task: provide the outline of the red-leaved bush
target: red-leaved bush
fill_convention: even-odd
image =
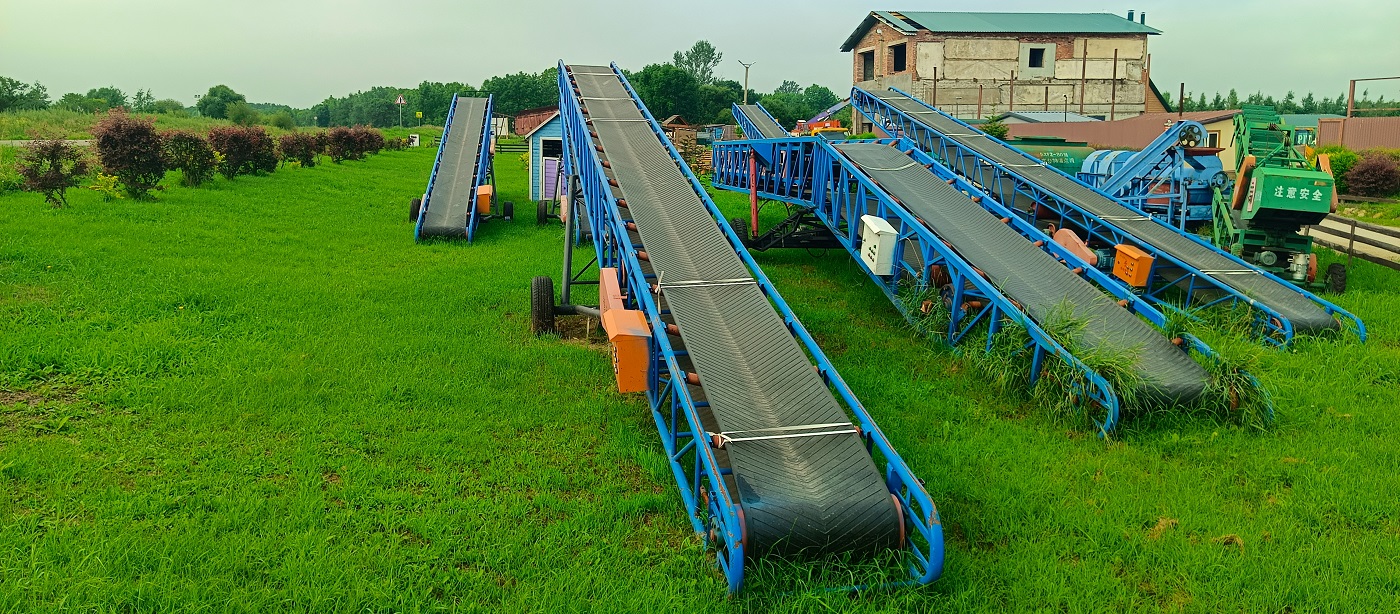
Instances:
[[[303,167],[311,167],[315,165],[318,151],[316,136],[310,133],[292,133],[281,136],[279,140],[279,153],[282,160],[299,162]]]
[[[1368,197],[1385,197],[1400,193],[1400,167],[1393,158],[1387,155],[1367,152],[1365,157],[1348,171],[1345,176],[1347,188],[1354,195]]]
[[[212,179],[216,169],[216,156],[213,148],[205,138],[195,133],[184,131],[170,131],[163,134],[165,153],[168,167],[182,171],[184,186],[196,187]]]
[[[23,190],[42,193],[51,207],[58,208],[66,204],[66,190],[70,187],[76,187],[89,170],[88,158],[79,148],[63,139],[40,139],[32,141],[18,153],[16,169],[23,181]]]
[[[342,127],[334,127],[327,133],[327,144],[326,151],[334,163],[340,163],[345,160],[356,160],[363,157],[358,148],[357,138],[350,128]]]
[[[94,145],[105,172],[116,177],[127,193],[133,198],[141,198],[157,187],[167,171],[161,136],[155,129],[153,119],[132,117],[121,109],[113,109],[94,128]]]
[[[384,146],[384,138],[380,132],[376,129],[364,126],[356,126],[352,128],[358,148],[362,155],[367,154],[378,154]]]
[[[238,175],[274,172],[277,163],[274,141],[261,126],[240,127],[236,126],[212,127],[209,132],[209,141],[212,146],[223,158],[218,164],[218,172],[231,180]]]

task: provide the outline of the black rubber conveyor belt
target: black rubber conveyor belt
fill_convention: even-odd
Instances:
[[[1110,221],[1115,227],[1209,275],[1219,282],[1277,311],[1293,323],[1295,332],[1302,333],[1339,328],[1339,323],[1317,304],[1298,292],[1296,288],[1273,280],[1183,236],[1158,222],[1135,213],[1120,203],[1097,193],[1044,166],[1029,164],[1024,155],[925,107],[920,103],[892,90],[870,92],[893,107],[913,117],[940,133],[991,159],[1015,167],[1018,175],[1099,217]]]
[[[859,551],[870,552],[899,545],[901,518],[879,471],[856,434],[831,434],[803,437],[788,435],[849,430],[849,419],[720,230],[716,222],[610,67],[571,66],[588,118],[628,207],[654,271],[661,277],[662,299],[674,318],[700,381],[717,429],[738,439],[777,435],[782,437],[729,442],[722,452],[733,471],[732,482],[744,514],[747,553],[752,555]]]
[[[481,156],[490,154],[479,151],[484,124],[487,99],[459,97],[451,124],[450,134],[445,134],[441,161],[429,195],[421,232],[422,236],[443,236],[460,237],[465,235],[472,208],[476,206],[476,196],[473,189]]]
[[[1019,304],[1033,320],[1045,326],[1049,318],[1070,316],[1084,324],[1080,340],[1082,346],[1114,352],[1136,349],[1143,389],[1136,392],[1156,402],[1191,402],[1204,392],[1208,377],[1204,369],[1152,327],[1122,308],[1109,296],[1058,261],[954,187],[941,180],[908,155],[888,145],[869,143],[835,144],[836,149],[862,169],[970,263],[986,274],[994,286]]]
[[[792,136],[778,124],[759,105],[754,104],[750,105],[738,105],[738,109],[759,131],[760,135],[745,135],[745,138],[753,139],[758,138],[768,139],[787,138]]]

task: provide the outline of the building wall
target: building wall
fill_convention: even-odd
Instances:
[[[542,158],[542,140],[547,139],[562,139],[562,123],[557,115],[530,136],[530,161],[529,168],[530,172],[531,200],[553,200],[556,195],[542,193],[541,182],[544,166]]]
[[[972,119],[1014,110],[1058,110],[1067,107],[1070,112],[1082,112],[1087,115],[1124,119],[1144,113],[1151,92],[1145,85],[1147,34],[1087,36],[1030,34],[994,35],[937,34],[922,30],[909,37],[878,21],[852,50],[853,83],[865,87],[896,87],[921,98],[960,118]],[[895,72],[892,45],[906,44],[907,65],[904,71]],[[1032,49],[1044,49],[1044,68],[1034,69],[1026,65]],[[863,74],[861,52],[875,52],[874,75]],[[1114,52],[1118,53],[1116,86]]]

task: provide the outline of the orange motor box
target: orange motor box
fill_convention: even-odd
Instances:
[[[650,360],[650,346],[651,332],[643,311],[620,309],[609,309],[602,314],[602,322],[612,345],[614,366],[618,389],[622,393],[647,391],[647,379]]]
[[[476,209],[479,214],[489,214],[491,209],[491,203],[494,191],[492,186],[488,185],[483,185],[477,187],[476,202]]]
[[[1154,257],[1131,245],[1119,244],[1116,248],[1116,254],[1113,272],[1116,277],[1128,283],[1132,287],[1140,288],[1147,287]]]

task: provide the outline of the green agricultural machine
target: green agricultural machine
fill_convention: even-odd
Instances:
[[[1278,276],[1301,286],[1339,293],[1345,289],[1345,268],[1338,264],[1330,265],[1323,280],[1317,280],[1317,258],[1313,251],[1312,238],[1298,233],[1302,227],[1319,223],[1336,208],[1334,180],[1326,155],[1319,156],[1317,165],[1310,163],[1294,144],[1295,127],[1284,124],[1273,107],[1244,104],[1242,112],[1235,117],[1237,173],[1234,187],[1228,196],[1217,187],[1214,194],[1214,244]]]

